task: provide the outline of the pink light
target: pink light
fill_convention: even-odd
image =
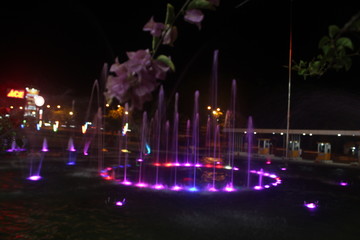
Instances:
[[[89,154],[87,152],[83,152],[83,155],[87,156]]]
[[[194,167],[201,167],[202,165],[198,163],[194,165],[196,166]]]
[[[189,163],[185,163],[184,166],[189,167],[192,165]]]
[[[132,183],[130,182],[131,181],[125,180],[121,182],[121,184],[126,185],[132,185]]]
[[[115,204],[117,206],[124,206],[125,202],[125,198],[121,201],[116,201]]]
[[[138,162],[143,162],[143,159],[137,159]]]
[[[286,171],[288,169],[284,167],[280,169],[283,171]]]
[[[111,171],[112,169],[113,168],[109,167],[105,169],[108,171]]]
[[[175,165],[173,166],[178,166],[176,167],[181,166],[181,164],[177,162],[173,164]]]
[[[170,189],[174,191],[178,191],[182,190],[182,187],[181,187],[177,185],[174,186]]]
[[[268,188],[266,189],[270,188],[270,185],[264,185],[264,188]]]
[[[233,187],[229,186],[228,186],[224,188],[224,191],[229,192],[234,192],[235,190]]]
[[[42,177],[38,175],[34,175],[29,177],[26,179],[33,181],[37,181],[41,179]]]
[[[235,167],[234,166],[234,170],[237,171],[239,170],[239,168]]]
[[[257,190],[262,190],[264,188],[261,186],[255,186],[254,189]]]
[[[154,163],[154,166],[158,166],[157,167],[162,165],[159,163]]]
[[[208,189],[210,190],[208,191],[213,192],[217,192],[218,190],[216,188],[212,187]]]
[[[46,148],[44,148],[40,151],[44,152],[48,152],[49,150]]]
[[[308,203],[304,202],[304,206],[308,208],[309,209],[313,209],[317,208],[318,205],[317,202],[313,203]]]
[[[140,182],[141,183],[137,183],[136,186],[142,188],[149,186],[148,185],[148,184]]]
[[[212,168],[214,166],[210,164],[206,164],[205,167],[210,168]]]
[[[265,162],[267,163],[265,164],[270,165],[271,163],[271,161],[269,160]]]
[[[164,185],[160,184],[158,184],[152,187],[155,189],[160,190],[165,188]]]
[[[348,186],[348,183],[343,181],[341,181],[340,184],[342,186]]]

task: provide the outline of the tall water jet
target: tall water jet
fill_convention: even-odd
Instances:
[[[167,120],[165,124],[165,162],[167,163],[169,159],[168,160],[169,145],[168,147],[169,143],[168,145],[169,139],[170,123],[168,120]]]
[[[128,185],[132,183],[127,179],[127,178],[128,156],[128,140],[127,136],[128,128],[128,103],[126,103],[125,106],[125,112],[123,120],[123,125],[121,135],[123,138],[124,148],[122,149],[120,149],[120,153],[124,152],[124,168],[123,184]]]
[[[97,146],[98,172],[100,172],[103,168],[103,151],[102,153],[103,145],[103,133],[101,129],[102,127],[102,114],[100,100],[100,89],[98,80],[95,80],[92,87],[91,93],[86,112],[84,121],[84,125],[82,127],[82,131],[84,135],[84,141],[83,139],[84,145],[83,154],[88,156],[88,150],[93,139],[96,135],[98,138]],[[92,118],[93,127],[96,128],[89,131],[88,127],[90,123],[89,118],[92,109],[95,113]],[[93,100],[96,95],[97,104],[93,104]],[[107,65],[107,64],[104,64],[103,69],[103,74]]]
[[[161,136],[163,120],[164,108],[164,91],[162,85],[160,88],[158,99],[158,108],[156,114],[156,134],[156,151],[157,149],[156,156],[156,168],[155,185],[154,187],[158,189],[162,187],[159,183],[159,174],[160,158]]]
[[[191,189],[194,190],[196,190],[196,169],[198,166],[198,162],[199,158],[198,154],[199,142],[199,111],[198,107],[199,95],[199,91],[196,91],[194,97],[194,108],[193,119],[192,138],[192,149],[193,169],[193,185]]]
[[[231,166],[231,175],[230,184],[233,185],[234,177],[234,155],[235,135],[235,131],[234,133],[235,126],[236,106],[235,108],[236,98],[236,80],[233,80],[232,83],[231,94],[230,113],[230,121],[229,127],[230,131],[228,134],[229,139],[228,140],[229,145],[228,146],[228,155],[229,161],[228,165]]]
[[[190,132],[191,123],[190,119],[187,120],[186,129],[186,146],[185,157],[186,161],[185,165],[190,165],[189,161],[190,159],[190,137],[191,139]]]
[[[247,135],[247,142],[248,146],[247,153],[247,188],[251,187],[250,186],[250,174],[251,160],[252,148],[253,140],[253,136],[254,132],[253,125],[252,117],[251,116],[248,118]]]
[[[212,182],[212,186],[210,189],[210,191],[217,191],[215,184],[216,180],[216,167],[218,160],[221,156],[220,145],[220,127],[221,126],[217,125],[216,130],[214,134],[214,138],[213,155],[212,154],[213,160],[213,167]]]
[[[210,96],[210,100],[211,106],[214,110],[215,109],[219,106],[217,106],[218,86],[218,50],[214,50],[213,57],[212,73],[211,78],[211,83]],[[214,126],[214,129],[216,129],[216,126]]]
[[[147,112],[145,111],[143,112],[142,127],[140,141],[140,148],[139,157],[137,160],[137,161],[139,165],[139,173],[137,186],[145,186],[145,184],[143,181],[143,175],[142,177],[143,171],[143,167],[144,157],[146,153],[146,148],[147,126]]]

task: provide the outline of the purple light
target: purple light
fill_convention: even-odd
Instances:
[[[131,181],[125,180],[121,182],[121,184],[126,185],[132,185],[132,183],[130,182]]]
[[[177,185],[174,186],[170,189],[174,191],[178,191],[182,190],[182,187],[181,187]]]
[[[288,169],[284,167],[280,169],[283,171],[286,171]]]
[[[340,184],[342,186],[348,186],[348,183],[343,181],[341,181]]]
[[[140,182],[141,183],[137,183],[135,186],[142,188],[149,186],[148,185],[148,184]]]
[[[158,185],[154,185],[153,188],[159,190],[166,188],[163,186],[165,185],[160,184],[156,184]]]
[[[235,190],[235,189],[232,185],[228,184],[224,189],[224,191],[229,192],[234,192]]]
[[[309,209],[314,209],[318,207],[318,202],[312,202],[310,203],[304,202],[304,206],[308,208]]]
[[[210,190],[208,191],[213,192],[217,192],[218,190],[216,188],[212,187],[208,189]]]
[[[44,148],[40,151],[44,152],[48,152],[49,150],[46,148]]]
[[[192,165],[189,163],[185,163],[184,166],[189,167]]]
[[[87,152],[83,152],[83,155],[87,156],[89,154]]]
[[[181,164],[177,162],[173,164],[175,165],[173,166],[178,166],[176,167],[181,166]]]
[[[264,188],[270,188],[270,185],[264,185]]]
[[[71,161],[66,164],[68,165],[75,165],[75,162],[73,161]]]
[[[29,177],[26,179],[33,181],[37,181],[41,179],[42,177],[38,175],[34,175]]]
[[[240,169],[237,167],[232,168],[236,171],[238,171]]]
[[[198,163],[194,165],[196,166],[194,167],[201,167],[202,165]]]
[[[121,201],[116,201],[115,204],[117,206],[124,206],[125,202],[125,198]]]
[[[254,186],[254,189],[257,190],[262,190],[264,188],[261,186]]]
[[[138,162],[143,162],[143,159],[137,159]]]

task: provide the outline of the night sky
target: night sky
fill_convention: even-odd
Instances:
[[[39,88],[44,95],[77,97],[75,98],[89,98],[94,80],[100,78],[104,63],[112,64],[116,56],[121,62],[126,60],[126,51],[151,48],[151,38],[149,33],[141,31],[144,25],[153,15],[156,21],[163,21],[167,2],[172,3],[178,10],[183,1],[159,0],[137,1],[112,1],[106,0],[93,3],[76,1],[57,1],[56,4],[39,2],[26,5],[14,4],[10,6],[2,6],[0,13],[0,25],[2,32],[0,36],[0,79],[2,89],[32,86]],[[286,115],[288,71],[285,67],[288,63],[290,18],[290,0],[271,1],[267,0],[223,0],[216,12],[205,12],[205,18],[200,31],[193,25],[186,23],[181,19],[178,23],[179,35],[174,48],[164,48],[165,53],[171,55],[176,67],[176,72],[169,75],[167,80],[163,83],[169,104],[175,92],[180,92],[180,111],[191,113],[192,100],[195,91],[200,90],[201,106],[208,105],[213,51],[219,49],[219,107],[224,108],[229,104],[231,80],[236,79],[238,87],[238,108],[244,120],[250,115],[254,117],[255,126],[276,128],[284,127]],[[360,102],[359,59],[354,58],[353,68],[347,73],[330,72],[321,78],[304,80],[293,73],[292,112],[292,128],[332,128],[353,129],[360,125]],[[335,24],[342,27],[360,8],[351,1],[325,1],[293,0],[292,5],[293,12],[292,19],[294,60],[304,59],[308,60],[319,53],[317,46],[319,39],[326,34],[328,25]],[[339,119],[345,114],[351,113],[354,121],[334,124],[326,119],[332,118],[335,111]]]

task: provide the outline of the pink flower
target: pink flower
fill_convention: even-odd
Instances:
[[[152,16],[151,19],[147,22],[143,28],[143,31],[148,31],[150,32],[152,36],[159,37],[161,36],[162,32],[165,27],[163,23],[157,22],[154,21]]]
[[[192,23],[198,26],[199,29],[201,29],[201,23],[204,17],[203,12],[197,9],[190,9],[185,12],[184,20],[190,23]]]
[[[110,69],[111,74],[109,76],[107,80],[106,87],[107,90],[105,94],[108,99],[117,98],[121,103],[130,102],[131,109],[132,108],[142,109],[143,103],[152,99],[152,92],[157,88],[159,84],[157,80],[164,80],[170,68],[164,63],[160,61],[152,59],[149,50],[139,50],[135,52],[127,52],[128,59],[129,60],[119,65],[117,59]]]

